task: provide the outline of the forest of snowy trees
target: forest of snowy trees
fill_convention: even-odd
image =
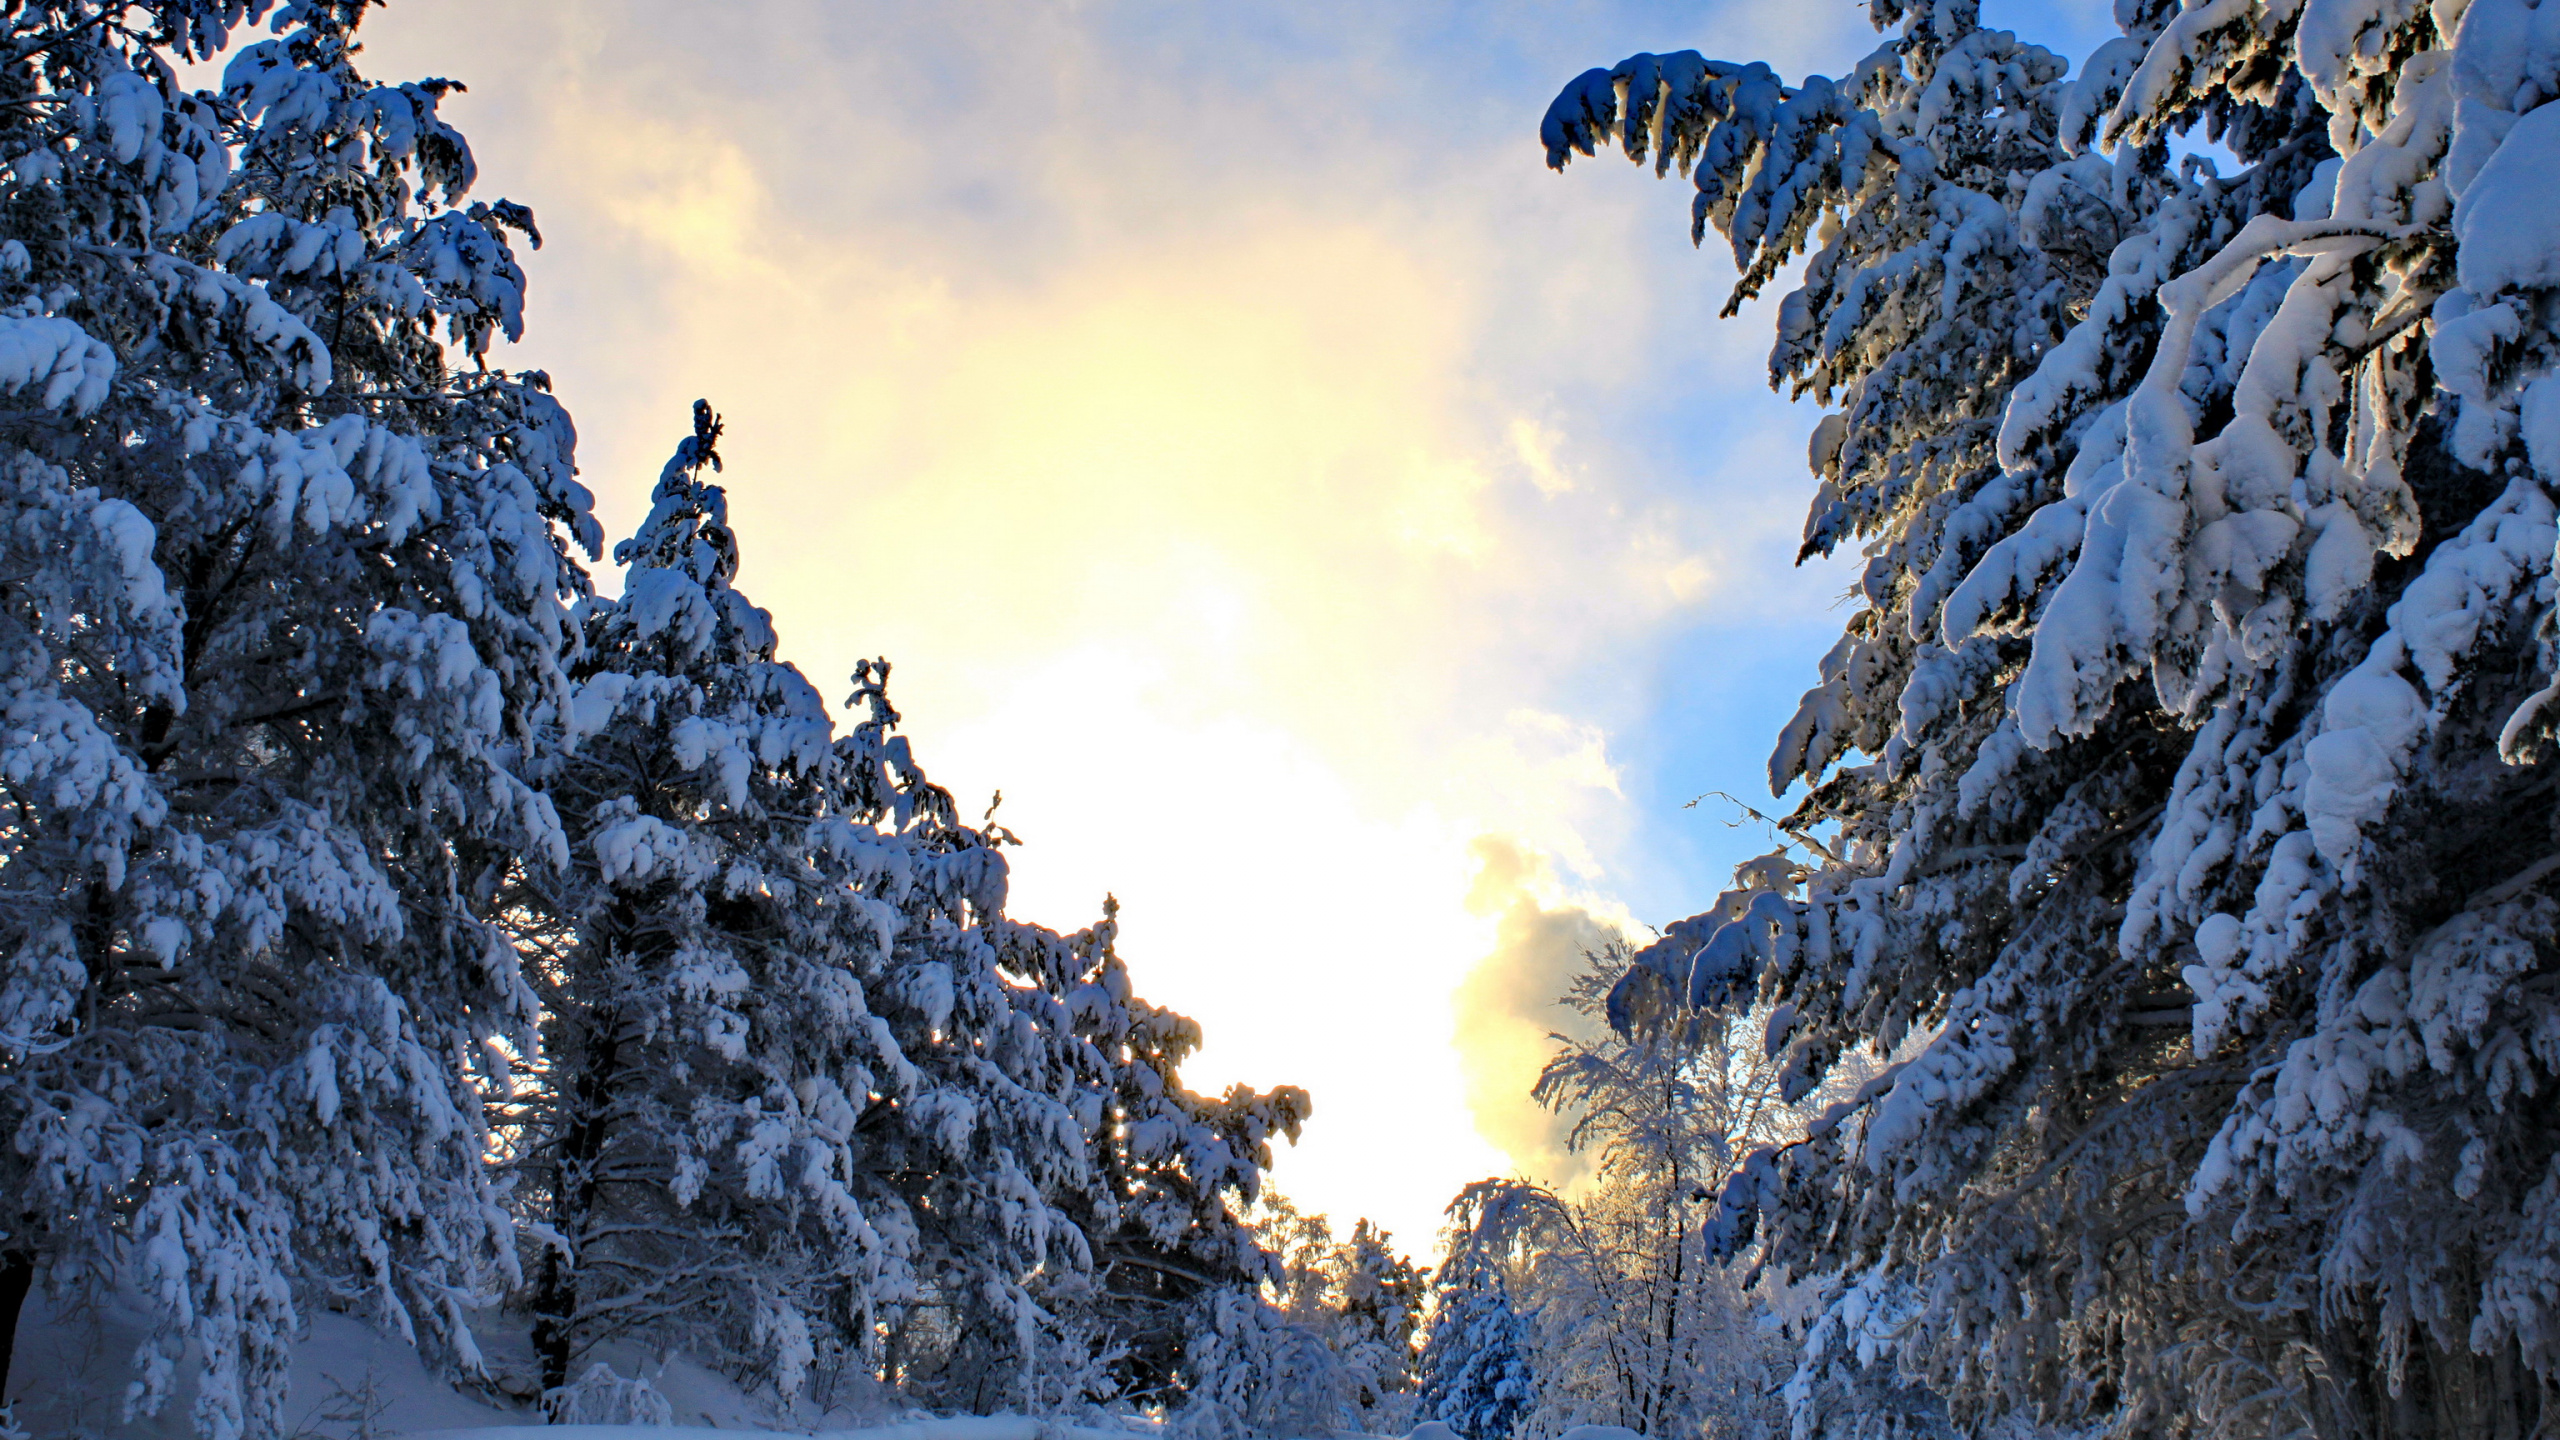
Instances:
[[[692,1351],[785,1407],[860,1375],[921,1406],[974,1411],[1144,1401],[1218,1429],[1258,1425],[1284,1400],[1248,1362],[1293,1335],[1259,1288],[1278,1271],[1239,1213],[1309,1107],[1295,1089],[1196,1096],[1178,1078],[1199,1028],[1135,995],[1111,918],[1063,935],[1006,916],[1006,832],[959,816],[899,735],[884,662],[857,672],[841,730],[742,592],[711,407],[698,404],[604,599],[590,578],[604,542],[546,377],[487,365],[492,337],[520,334],[529,212],[471,198],[472,152],[437,113],[450,83],[373,84],[352,63],[363,0],[12,4],[0,26],[0,780],[8,802],[0,844],[0,1367],[31,1292],[58,1313],[138,1296],[148,1317],[139,1354],[112,1356],[127,1423],[185,1393],[208,1440],[280,1434],[290,1349],[321,1310],[363,1318],[460,1379],[491,1380],[480,1346],[493,1327],[525,1334],[550,1418],[647,1417],[646,1385],[592,1359],[610,1341]],[[188,91],[177,69],[221,53],[220,90]]]
[[[741,590],[714,408],[697,403],[633,533],[610,550],[546,375],[491,365],[493,340],[521,336],[530,211],[474,195],[471,149],[437,114],[453,82],[374,83],[355,68],[364,0],[20,0],[0,11],[0,1184],[0,1386],[20,1315],[139,1306],[108,1432],[184,1400],[206,1440],[281,1436],[292,1349],[324,1313],[396,1335],[442,1377],[553,1422],[671,1418],[611,1353],[691,1354],[788,1424],[861,1394],[889,1411],[1143,1422],[1203,1440],[1440,1428],[1462,1440],[1555,1440],[1582,1425],[1660,1436],[2510,1437],[2560,1427],[2560,840],[2550,769],[2560,728],[2560,5],[2523,0],[2115,0],[2119,37],[2076,59],[1981,25],[1973,0],[1870,0],[1884,43],[1841,79],[1675,53],[1638,55],[1567,84],[1541,127],[1550,166],[1611,147],[1693,183],[1692,236],[1730,241],[1740,304],[1784,283],[1770,382],[1822,405],[1802,555],[1862,554],[1855,607],[1767,766],[1782,839],[1705,912],[1588,956],[1537,1091],[1594,1165],[1575,1185],[1488,1178],[1455,1196],[1435,1269],[1266,1191],[1273,1146],[1308,1120],[1305,1093],[1184,1088],[1200,1027],[1136,996],[1112,905],[1072,935],[1007,916],[1008,833],[925,778],[876,661],[854,672],[840,724]]]

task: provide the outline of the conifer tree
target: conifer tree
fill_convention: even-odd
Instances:
[[[698,403],[694,430],[666,465],[641,530],[615,550],[626,570],[620,598],[587,602],[579,616],[585,640],[558,756],[543,777],[564,818],[574,863],[559,872],[531,871],[519,913],[538,921],[527,941],[544,1007],[544,1045],[530,1112],[517,1139],[539,1249],[529,1305],[546,1391],[561,1392],[579,1354],[626,1333],[695,1347],[795,1398],[822,1347],[841,1353],[909,1260],[903,1218],[878,1217],[855,1149],[866,1111],[907,1090],[908,1062],[875,1007],[919,857],[906,837],[878,832],[834,803],[834,727],[813,687],[777,657],[773,624],[733,586],[740,551],[717,484],[719,419]]]
[[[1429,1336],[1421,1358],[1419,1413],[1445,1424],[1466,1440],[1509,1440],[1535,1402],[1536,1386],[1527,1321],[1515,1310],[1499,1272],[1488,1265],[1462,1263],[1442,1271]]]
[[[1392,1422],[1399,1397],[1410,1395],[1418,1383],[1416,1341],[1424,1308],[1426,1273],[1392,1247],[1391,1235],[1364,1217],[1358,1220],[1343,1247],[1340,1338],[1335,1345],[1351,1383],[1351,1400],[1374,1432],[1398,1428]]]
[[[510,1289],[532,1309],[555,1392],[580,1349],[618,1332],[721,1348],[787,1399],[813,1364],[871,1364],[900,1317],[934,1307],[981,1356],[971,1407],[1018,1398],[1044,1344],[1086,1335],[1051,1305],[1122,1235],[1249,1270],[1257,1258],[1231,1209],[1305,1111],[1296,1091],[1200,1100],[1174,1082],[1197,1028],[1131,999],[1103,928],[1067,938],[1005,919],[1002,832],[965,826],[895,734],[884,665],[863,666],[843,736],[775,649],[769,620],[737,595],[708,412],[665,477],[620,599],[596,601],[575,556],[600,547],[568,420],[541,375],[488,368],[492,339],[520,337],[523,284],[512,241],[540,241],[521,207],[470,201],[471,151],[436,115],[450,82],[372,86],[353,67],[360,0],[42,0],[0,16],[0,728],[9,903],[0,919],[0,1320],[38,1283],[67,1303],[133,1285],[155,1307],[130,1406],[156,1411],[188,1371],[201,1434],[275,1434],[291,1343],[314,1303],[363,1315],[465,1372],[479,1363],[468,1315]],[[235,46],[218,92],[184,92],[175,65],[209,61],[260,20],[276,37]]]
[[[1067,936],[1005,917],[1005,831],[964,825],[897,733],[884,662],[861,666],[842,737],[735,582],[740,554],[716,472],[721,421],[698,403],[694,431],[665,466],[641,530],[615,552],[627,567],[621,597],[581,608],[585,644],[559,759],[547,773],[576,857],[557,879],[528,871],[521,905],[545,1003],[545,1051],[518,1146],[539,1252],[527,1298],[547,1392],[567,1394],[589,1349],[625,1334],[692,1349],[792,1401],[817,1366],[871,1365],[915,1402],[973,1411],[1114,1399],[1140,1380],[1128,1352],[1152,1343],[1156,1368],[1178,1371],[1187,1339],[1174,1309],[1138,1325],[1109,1302],[1115,1271],[1249,1286],[1261,1261],[1232,1211],[1257,1186],[1274,1130],[1294,1135],[1306,1102],[1297,1091],[1206,1101],[1182,1089],[1177,1071],[1199,1028],[1136,997],[1112,945],[1117,920]]]
[[[2553,489],[2560,476],[2549,296],[2560,284],[2548,169],[2560,156],[2560,36],[2525,2],[2116,5],[2121,31],[2081,68],[1979,23],[1974,5],[1875,3],[1888,42],[1839,82],[1682,55],[1639,56],[1568,86],[1544,126],[1551,164],[1609,141],[1695,181],[1694,231],[1727,235],[1748,296],[1811,252],[1781,311],[1772,380],[1835,407],[1814,432],[1808,553],[1864,547],[1863,604],[1779,744],[1769,779],[1811,789],[1787,824],[1815,863],[1802,889],[1764,869],[1643,954],[1615,1016],[1639,1031],[1690,1007],[1767,1006],[1793,1098],[1862,1052],[1892,1067],[1734,1175],[1710,1234],[1830,1287],[1791,1396],[1800,1435],[1876,1433],[1903,1379],[1936,1387],[1961,1423],[2021,1412],[2130,1433],[2523,1434],[2545,1423],[2559,1365],[2549,1287],[2554,1135],[2529,1099],[2554,1080],[2547,796]],[[2239,158],[2234,177],[2171,143],[2200,135]]]
[[[557,859],[565,841],[521,762],[565,697],[566,605],[585,584],[567,549],[596,543],[567,422],[540,380],[479,367],[492,335],[519,333],[522,283],[508,234],[534,235],[522,209],[469,202],[471,152],[436,113],[448,84],[371,85],[351,65],[358,4],[209,0],[114,4],[48,0],[0,16],[0,502],[0,763],[9,895],[0,947],[0,1295],[96,1293],[130,1275],[155,1309],[128,1408],[156,1411],[186,1366],[201,1434],[269,1434],[278,1426],[288,1346],[310,1301],[350,1308],[466,1367],[474,1354],[462,1312],[511,1276],[510,1229],[485,1174],[481,1085],[504,1069],[502,1042],[528,1049],[536,1001],[489,909],[490,879],[514,857]],[[217,92],[183,90],[174,64],[211,60],[243,26],[264,18],[276,34],[236,52]]]
[[[1284,1197],[1266,1191],[1254,1204],[1249,1218],[1254,1239],[1271,1261],[1262,1291],[1278,1319],[1315,1337],[1334,1357],[1345,1424],[1370,1434],[1402,1433],[1411,1423],[1418,1359],[1416,1340],[1426,1302],[1429,1273],[1393,1248],[1391,1236],[1364,1217],[1355,1221],[1351,1235],[1337,1242],[1327,1217],[1302,1213]]]
[[[1066,1202],[1085,1238],[1093,1272],[1043,1292],[1042,1302],[1059,1321],[1084,1329],[1097,1353],[1110,1356],[1097,1396],[1178,1407],[1202,1390],[1221,1388],[1210,1372],[1235,1360],[1244,1335],[1256,1346],[1267,1340],[1261,1289],[1279,1270],[1243,1216],[1260,1194],[1275,1138],[1297,1139],[1312,1107],[1304,1090],[1290,1085],[1262,1093],[1240,1085],[1217,1097],[1199,1096],[1181,1084],[1179,1067],[1203,1041],[1198,1023],[1140,998],[1116,949],[1118,902],[1107,897],[1099,923],[1069,936],[1008,919],[999,926],[1000,965],[1020,983],[1019,1001],[1041,1007],[1045,1024],[1073,1038],[1051,1084],[1070,1104],[1085,1137],[1086,1181]]]

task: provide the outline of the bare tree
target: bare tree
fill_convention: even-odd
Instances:
[[[1762,1433],[1779,1418],[1768,1393],[1785,1370],[1785,1347],[1743,1276],[1712,1258],[1700,1225],[1741,1155],[1802,1125],[1761,1042],[1765,1016],[1688,1013],[1669,1025],[1625,1033],[1595,1025],[1596,1039],[1563,1037],[1532,1092],[1538,1100],[1573,1119],[1568,1144],[1596,1155],[1595,1174],[1570,1194],[1527,1179],[1486,1180],[1467,1187],[1451,1207],[1451,1274],[1470,1266],[1493,1266],[1528,1319],[1538,1392],[1517,1433],[1540,1438],[1585,1423],[1622,1425],[1646,1434]],[[1623,946],[1592,954],[1565,1000],[1576,1011],[1597,1016],[1631,962]]]

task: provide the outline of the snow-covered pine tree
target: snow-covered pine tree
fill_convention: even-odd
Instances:
[[[1373,1433],[1395,1433],[1407,1428],[1398,1412],[1418,1385],[1416,1340],[1423,1313],[1428,1273],[1393,1248],[1391,1235],[1363,1216],[1343,1245],[1339,1337],[1334,1344],[1350,1380],[1352,1402],[1360,1411],[1364,1428]]]
[[[696,1349],[792,1400],[814,1366],[870,1365],[914,1402],[975,1412],[1118,1398],[1138,1379],[1130,1358],[1155,1342],[1159,1368],[1178,1372],[1188,1342],[1177,1310],[1133,1326],[1127,1275],[1251,1287],[1262,1262],[1233,1211],[1258,1185],[1274,1132],[1294,1135],[1307,1107],[1300,1091],[1205,1100],[1180,1087],[1178,1064],[1200,1042],[1197,1025],[1138,1000],[1113,947],[1116,905],[1096,927],[1067,936],[1005,916],[1007,833],[965,825],[897,733],[885,662],[860,666],[842,737],[797,671],[777,657],[773,624],[734,585],[740,554],[715,471],[720,421],[698,404],[694,429],[663,470],[641,531],[615,552],[627,568],[621,597],[581,608],[585,645],[561,756],[547,774],[576,858],[560,878],[529,871],[520,906],[545,1003],[545,1052],[516,1141],[539,1243],[528,1299],[549,1390],[569,1384],[586,1349],[624,1334]]]
[[[1002,968],[1019,983],[1022,1002],[1042,1001],[1044,1023],[1074,1036],[1058,1084],[1086,1138],[1090,1180],[1067,1204],[1088,1241],[1094,1272],[1043,1290],[1048,1311],[1087,1332],[1108,1362],[1103,1396],[1173,1408],[1211,1391],[1236,1415],[1277,1415],[1262,1379],[1213,1373],[1269,1351],[1275,1332],[1261,1288],[1279,1272],[1243,1216],[1260,1193],[1274,1138],[1297,1139],[1311,1108],[1305,1091],[1290,1085],[1261,1093],[1240,1085],[1213,1099],[1184,1088],[1178,1069],[1203,1041],[1199,1024],[1137,996],[1125,963],[1116,952],[1118,901],[1106,897],[1101,921],[1069,936],[1008,919],[996,928]]]
[[[1175,1440],[1268,1440],[1339,1432],[1351,1414],[1340,1361],[1316,1329],[1288,1321],[1258,1293],[1245,1287],[1222,1286],[1202,1291],[1191,1306],[1182,1365],[1179,1405],[1167,1406],[1165,1430]]]
[[[473,1350],[461,1313],[512,1274],[513,1238],[488,1181],[479,1083],[504,1070],[501,1041],[528,1048],[535,1002],[486,900],[508,857],[559,858],[564,841],[549,806],[517,773],[525,752],[565,698],[566,602],[585,586],[563,543],[595,544],[568,423],[536,377],[447,365],[519,330],[522,282],[506,232],[532,233],[521,209],[467,203],[471,152],[436,113],[444,82],[376,87],[351,66],[358,0],[38,1],[0,22],[0,765],[9,902],[0,918],[0,1268],[67,1295],[132,1283],[155,1309],[129,1403],[152,1412],[191,1370],[198,1431],[213,1438],[276,1432],[288,1347],[306,1303],[347,1307],[466,1365]],[[234,54],[218,93],[184,91],[174,65],[207,60],[260,18],[277,33]]]
[[[1782,305],[1772,378],[1838,407],[1815,431],[1809,552],[1863,543],[1865,601],[1772,759],[1772,787],[1812,786],[1790,826],[1822,858],[1803,888],[1764,871],[1652,948],[1617,1017],[1641,1029],[1680,1005],[1774,1005],[1768,1040],[1800,1095],[1861,1047],[1897,1063],[1728,1185],[1713,1232],[1833,1287],[1792,1394],[1801,1434],[1860,1433],[1878,1362],[1942,1389],[1963,1419],[2019,1411],[2147,1433],[2523,1434],[2546,1422],[2560,1373],[2555,1135],[2532,1100],[2560,1072],[2547,747],[2560,408],[2550,297],[2560,286],[2560,21],[2521,0],[2192,5],[2118,0],[2121,30],[2071,79],[2055,56],[1978,26],[1974,5],[1874,3],[1892,38],[1843,82],[1680,56],[1639,56],[1568,86],[1543,128],[1551,164],[1608,141],[1694,175],[1696,224],[1728,235],[1748,295],[1812,247],[1803,285]],[[2233,178],[2170,143],[2201,132],[2241,161]]]
[[[365,1313],[466,1364],[473,1357],[461,1314],[518,1273],[479,1104],[511,1076],[544,1001],[519,971],[512,935],[556,942],[593,882],[629,881],[639,863],[678,869],[725,837],[624,832],[610,881],[594,844],[600,815],[581,811],[575,852],[530,775],[567,774],[547,747],[703,676],[650,671],[624,653],[587,665],[573,698],[561,659],[577,647],[565,602],[587,592],[567,547],[599,544],[566,420],[538,377],[446,370],[521,326],[509,231],[531,218],[507,204],[465,207],[468,147],[435,117],[446,83],[371,87],[350,64],[360,5],[311,3],[273,9],[278,39],[247,47],[216,94],[181,93],[170,61],[199,61],[265,2],[23,6],[9,16],[0,379],[25,407],[7,414],[10,642],[1,777],[11,787],[7,846],[24,896],[0,979],[0,1295],[34,1279],[94,1292],[129,1277],[163,1305],[136,1404],[156,1406],[191,1355],[210,1435],[274,1428],[296,1306],[312,1296]],[[1042,1315],[1030,1285],[1076,1269],[1096,1134],[1118,1087],[1195,1124],[1133,1193],[1160,1209],[1227,1217],[1181,1243],[1235,1253],[1233,1221],[1216,1197],[1251,1187],[1268,1135],[1295,1126],[1304,1098],[1167,1098],[1173,1056],[1106,1055],[1078,1031],[1064,992],[1005,980],[990,920],[1018,953],[1034,929],[1001,922],[1004,865],[889,733],[884,667],[865,667],[854,703],[868,713],[813,767],[806,687],[750,660],[718,679],[732,711],[672,737],[723,785],[742,767],[826,823],[743,834],[732,865],[696,889],[705,932],[810,950],[852,947],[877,984],[858,991],[832,972],[796,996],[775,1073],[838,1044],[858,1057],[777,1092],[711,1094],[699,1139],[726,1126],[740,1138],[723,1224],[776,1242],[762,1267],[720,1260],[760,1306],[752,1351],[776,1374],[884,1306],[947,1297],[1020,1333]],[[751,612],[702,578],[722,567],[698,551],[657,556],[659,574],[701,571],[651,624],[709,620],[728,661],[753,654]],[[664,1018],[725,1057],[718,1029],[733,976],[714,946]],[[606,652],[643,628],[642,591],[586,616]],[[838,1179],[791,1166],[821,1161],[833,1131],[869,1123],[859,1161]],[[554,1038],[610,999],[551,981]]]
[[[1326,1216],[1305,1214],[1278,1193],[1265,1191],[1248,1212],[1253,1238],[1272,1261],[1262,1291],[1280,1318],[1317,1336],[1336,1357],[1348,1423],[1367,1434],[1395,1434],[1410,1428],[1418,1360],[1416,1340],[1426,1302],[1429,1273],[1393,1248],[1391,1236],[1365,1217],[1355,1220],[1351,1235],[1337,1242]]]
[[[542,1246],[529,1296],[548,1389],[568,1384],[585,1349],[627,1333],[698,1350],[791,1400],[814,1366],[874,1365],[913,1402],[977,1411],[1114,1399],[1127,1387],[1125,1330],[1102,1302],[1134,1247],[1156,1246],[1159,1267],[1251,1285],[1259,1258],[1229,1208],[1257,1186],[1273,1131],[1295,1132],[1306,1105],[1297,1091],[1205,1101],[1180,1088],[1176,1066],[1199,1041],[1197,1026],[1138,1000],[1111,945],[1116,919],[1068,937],[1005,917],[1005,832],[968,826],[916,764],[888,699],[886,663],[860,666],[840,738],[799,672],[777,658],[772,622],[733,585],[740,554],[715,471],[720,421],[698,405],[694,431],[663,470],[641,531],[616,551],[628,568],[620,599],[589,602],[568,746],[548,776],[577,856],[563,885],[529,873],[523,914],[545,1001],[545,1053],[518,1145]]]
[[[1527,1321],[1514,1310],[1499,1270],[1472,1257],[1443,1267],[1437,1278],[1429,1333],[1420,1360],[1418,1416],[1446,1424],[1465,1440],[1508,1440],[1535,1402],[1537,1386],[1531,1363]]]
[[[887,694],[888,664],[873,661],[858,667],[848,707],[859,717],[835,746],[835,812],[909,846],[895,942],[869,1001],[907,1065],[901,1074],[868,1078],[877,1093],[856,1142],[864,1202],[896,1224],[910,1253],[901,1285],[881,1292],[864,1324],[884,1341],[883,1370],[914,1403],[983,1413],[1091,1400],[1098,1368],[1092,1328],[1057,1304],[1050,1291],[1082,1295],[1098,1261],[1096,1237],[1086,1220],[1102,1178],[1090,1150],[1103,1108],[1092,1097],[1098,1061],[1038,961],[1025,958],[1108,950],[1109,925],[1065,936],[1006,916],[1008,833],[993,823],[965,825],[949,792],[929,782],[913,758]]]
[[[524,872],[518,914],[543,1007],[543,1048],[513,1138],[535,1250],[528,1303],[545,1391],[562,1395],[579,1357],[597,1344],[635,1333],[663,1348],[688,1347],[795,1400],[814,1361],[860,1350],[880,1301],[912,1292],[913,1225],[866,1171],[859,1134],[918,1087],[882,1013],[905,901],[928,858],[914,836],[883,832],[837,805],[835,728],[814,688],[777,656],[772,620],[732,585],[740,555],[717,484],[719,419],[698,402],[694,428],[664,468],[640,531],[615,549],[625,580],[617,600],[590,599],[578,616],[585,640],[560,750],[542,778],[563,819],[574,864]]]

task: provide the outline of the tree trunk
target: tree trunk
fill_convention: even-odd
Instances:
[[[531,1341],[539,1361],[546,1414],[554,1403],[550,1396],[567,1385],[576,1307],[576,1276],[556,1246],[545,1251],[540,1279],[535,1298]]]
[[[1652,1404],[1648,1434],[1663,1433],[1663,1424],[1668,1414],[1678,1374],[1678,1347],[1680,1314],[1684,1300],[1686,1235],[1677,1215],[1677,1198],[1667,1208],[1674,1216],[1668,1238],[1672,1252],[1672,1269],[1669,1300],[1663,1317],[1661,1366],[1657,1373],[1657,1388]],[[1678,1173],[1675,1167],[1673,1194],[1677,1195]]]
[[[1677,1375],[1677,1346],[1685,1276],[1686,1218],[1683,1208],[1686,1183],[1675,1143],[1660,1207],[1663,1218],[1662,1244],[1669,1248],[1671,1264],[1670,1291],[1662,1308],[1659,1359],[1654,1379],[1655,1389],[1648,1402],[1644,1432],[1649,1435],[1668,1432],[1665,1423]],[[1666,1114],[1680,1103],[1674,1083],[1676,1076],[1666,1076],[1662,1100]],[[1659,1270],[1655,1277],[1658,1289]]]
[[[557,1243],[546,1250],[534,1304],[535,1317],[531,1339],[541,1366],[545,1397],[567,1385],[573,1352],[584,1246],[598,1198],[597,1171],[609,1138],[607,1113],[620,1077],[618,1016],[606,1015],[600,1029],[605,1038],[598,1044],[592,1036],[577,1057],[579,1068],[572,1094],[573,1117],[558,1142],[553,1198],[554,1228],[572,1249],[565,1255]]]
[[[35,1258],[31,1252],[11,1251],[0,1255],[0,1404],[6,1401],[17,1327],[25,1299],[30,1291],[35,1271]]]

